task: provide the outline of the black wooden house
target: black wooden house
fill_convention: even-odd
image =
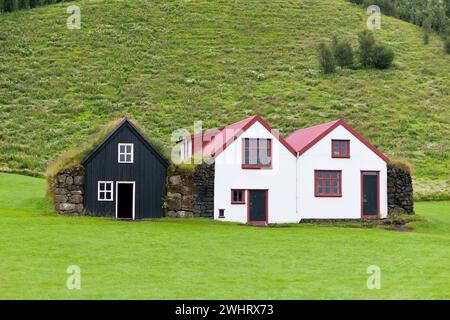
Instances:
[[[166,173],[169,163],[128,119],[124,119],[104,140],[95,147],[82,163],[85,169],[84,186],[85,190],[84,203],[84,209],[92,215],[103,216],[111,216],[120,219],[160,218],[164,215],[163,203],[166,192]]]

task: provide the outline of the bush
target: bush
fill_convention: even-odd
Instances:
[[[318,50],[318,55],[320,66],[323,72],[327,74],[336,72],[335,71],[335,61],[334,56],[332,50],[329,45],[323,42],[322,41],[319,45]]]
[[[366,67],[368,66],[372,66],[372,60],[373,50],[375,43],[375,39],[372,32],[368,31],[369,30],[364,30],[358,34],[359,46],[360,61],[361,65]]]
[[[336,62],[338,66],[344,67],[353,65],[353,50],[349,42],[345,40],[341,41],[336,38],[333,39],[332,48],[334,56]]]
[[[429,35],[428,31],[425,31],[424,34],[423,39],[423,43],[424,45],[428,45],[429,43]]]
[[[450,54],[450,36],[448,36],[444,41],[444,49],[447,54]]]
[[[382,45],[377,45],[373,48],[372,52],[372,56],[371,60],[374,67],[380,69],[385,69],[389,68],[392,64],[394,57],[394,53],[392,49]]]
[[[17,11],[19,8],[19,0],[5,0],[5,11],[12,12]]]
[[[4,0],[0,0],[0,13],[4,11],[5,11],[5,1]]]

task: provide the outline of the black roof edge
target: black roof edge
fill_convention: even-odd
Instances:
[[[150,149],[167,168],[171,164],[159,151],[155,149],[151,143],[129,119],[126,117],[102,140],[102,141],[98,143],[92,151],[86,156],[85,156],[81,162],[83,165],[89,161],[112,137],[121,127],[128,124],[132,130],[136,133],[136,136],[142,140],[146,147]]]

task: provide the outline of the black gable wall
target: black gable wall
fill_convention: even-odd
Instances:
[[[116,181],[135,181],[135,215],[136,219],[162,217],[164,212],[163,204],[166,193],[165,182],[166,184],[166,171],[167,165],[157,152],[147,145],[147,142],[135,130],[129,123],[125,122],[122,126],[117,129],[84,163],[85,171],[85,209],[88,214],[115,217],[116,195]],[[114,187],[113,201],[97,201],[97,187],[98,181],[114,181]],[[134,163],[118,163],[118,143],[134,143]]]

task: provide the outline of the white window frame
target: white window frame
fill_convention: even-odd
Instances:
[[[118,163],[133,163],[134,161],[134,144],[132,143],[119,143],[118,146]],[[131,146],[131,154],[126,152],[126,148],[129,146]],[[123,146],[125,147],[125,153],[121,153],[120,149],[122,145]],[[125,155],[125,160],[123,161],[119,160],[121,155]],[[127,155],[131,155],[131,161],[126,161],[126,159]]]
[[[98,189],[97,196],[97,200],[100,201],[114,201],[114,185],[113,181],[98,181],[98,186],[97,191]],[[105,193],[105,199],[101,199],[100,197],[100,193],[103,192]],[[106,189],[106,185],[109,184],[111,187],[111,191],[107,191]],[[105,184],[105,189],[103,190],[99,189],[101,184]],[[109,192],[110,194],[110,198],[106,198],[106,196]]]

